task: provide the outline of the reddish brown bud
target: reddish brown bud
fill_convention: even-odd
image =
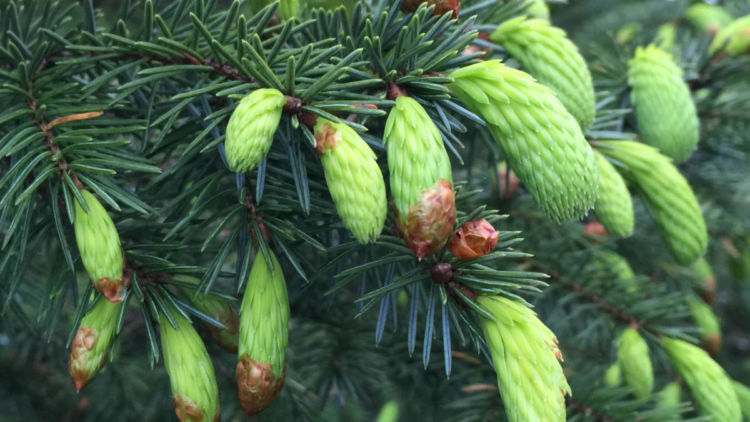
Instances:
[[[608,234],[607,230],[603,226],[598,220],[592,220],[585,225],[583,230],[584,234],[590,235],[601,236],[607,236]]]
[[[474,259],[487,254],[491,252],[497,244],[498,238],[498,233],[490,223],[486,219],[476,220],[465,222],[454,234],[451,240],[449,247],[450,252],[458,258],[467,260]]]
[[[261,412],[269,406],[273,402],[283,386],[285,378],[286,366],[280,378],[275,377],[270,364],[256,361],[252,359],[247,355],[243,355],[237,363],[236,371],[236,375],[238,383],[238,391],[240,406],[247,417],[251,416]]]
[[[716,333],[711,333],[713,334],[708,334],[703,338],[701,346],[712,356],[716,356],[719,352],[721,348],[721,338],[720,334]]]
[[[77,391],[80,391],[88,382],[92,371],[84,365],[77,365],[74,363],[81,359],[86,361],[88,353],[92,350],[98,336],[97,330],[87,327],[80,327],[76,333],[71,346],[71,353],[69,359],[69,368],[72,380]],[[94,371],[98,370],[97,366]]]
[[[196,421],[201,421],[204,415],[204,411],[195,402],[185,395],[181,393],[176,393],[172,400],[175,412],[179,420],[183,422]]]
[[[445,244],[453,229],[456,217],[455,200],[451,182],[441,179],[430,188],[423,191],[421,199],[414,205],[410,205],[405,225],[399,223],[400,219],[396,210],[396,220],[401,234],[406,244],[420,260],[425,257],[441,249]]]
[[[476,44],[471,44],[467,46],[463,52],[464,55],[467,55],[477,53],[482,53],[482,56],[478,57],[478,59],[484,59],[487,53],[488,53],[492,50],[487,47],[481,47]],[[489,41],[489,35],[485,32],[480,31],[477,36],[477,40],[478,39],[485,41]]]
[[[704,278],[699,289],[699,294],[704,301],[709,304],[713,303],[715,295],[716,289],[716,280],[713,276],[709,276]]]
[[[449,263],[445,262],[440,262],[429,268],[429,272],[434,283],[439,284],[446,284],[452,279],[453,275],[453,268]]]
[[[498,195],[503,199],[508,199],[514,196],[518,189],[520,181],[514,172],[503,163],[502,165],[498,165],[497,170],[499,189]]]
[[[434,6],[433,15],[437,16],[441,16],[447,12],[451,12],[451,16],[455,19],[458,18],[460,7],[460,0],[404,0],[401,6],[401,10],[406,13],[413,12],[417,10],[422,3],[427,3],[428,6]]]

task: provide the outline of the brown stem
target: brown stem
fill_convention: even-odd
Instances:
[[[123,54],[123,57],[138,59],[144,59],[150,62],[159,62],[173,64],[190,64],[202,66],[210,66],[213,72],[227,79],[241,81],[247,83],[258,82],[242,75],[239,69],[225,63],[220,63],[213,59],[209,59],[202,61],[186,52],[180,51],[184,61],[172,56],[159,56],[147,53],[129,53]],[[284,113],[292,115],[301,115],[303,103],[301,99],[293,96],[285,95],[286,102],[282,109]],[[89,54],[99,54],[96,51]]]
[[[658,333],[654,332],[649,328],[644,325],[644,321],[637,319],[625,310],[621,309],[599,296],[591,292],[587,291],[584,287],[577,283],[563,280],[559,275],[554,272],[547,272],[551,275],[549,281],[553,281],[570,290],[577,293],[581,297],[593,303],[602,310],[617,319],[636,329],[643,328],[652,333],[658,336]]]
[[[68,116],[56,119],[50,124],[42,117],[37,116],[38,111],[35,94],[33,90],[33,82],[31,82],[28,91],[31,98],[27,103],[27,107],[34,116],[33,122],[44,135],[45,146],[50,152],[55,164],[58,168],[61,175],[68,174],[78,189],[84,189],[84,186],[78,177],[76,172],[68,167],[68,163],[62,156],[60,148],[56,143],[53,135],[51,131],[54,125],[71,120],[76,120],[75,116]]]
[[[249,231],[254,240],[258,241],[257,240],[254,229],[252,231],[252,223],[255,222],[257,223],[260,229],[263,238],[267,243],[270,238],[270,231],[264,223],[262,215],[258,212],[252,196],[247,195],[243,204],[247,211],[248,215],[247,219]]]
[[[463,352],[453,350],[450,355],[454,358],[465,361],[472,364],[479,365],[482,363],[480,359],[476,357]]]
[[[393,100],[394,100],[398,97],[403,95],[407,95],[406,91],[393,82],[391,81],[392,82],[388,82],[386,95],[388,99]]]
[[[461,391],[465,393],[471,393],[487,391],[492,392],[498,392],[498,387],[494,385],[490,384],[472,384],[461,387]]]

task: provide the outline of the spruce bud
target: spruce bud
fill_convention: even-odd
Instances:
[[[741,55],[750,52],[750,15],[746,15],[732,21],[717,33],[708,50],[713,54],[723,51],[733,56]]]
[[[741,408],[741,412],[743,416],[744,420],[750,420],[750,388],[738,382],[733,381],[733,386]]]
[[[99,201],[88,190],[80,190],[88,208],[88,214],[75,200],[74,228],[76,240],[83,264],[95,289],[104,295],[110,302],[117,303],[124,299],[127,288],[123,281],[123,260],[119,235],[111,218]]]
[[[420,259],[442,248],[453,229],[456,213],[452,188],[452,178],[450,161],[439,130],[422,106],[410,97],[399,96],[387,119],[384,134],[383,141],[387,148],[391,190],[395,205],[397,224],[406,243]]]
[[[654,148],[639,142],[627,141],[600,141],[598,151],[623,164],[625,168],[622,172],[625,176],[639,186],[661,230],[663,238],[678,262],[685,265],[692,263],[704,253],[707,245],[707,234],[706,227],[699,204],[689,184],[667,157],[663,156]]]
[[[638,48],[633,59],[628,64],[628,82],[631,87],[631,100],[635,107],[638,126],[643,142],[657,148],[665,155],[677,161],[682,161],[689,157],[697,146],[699,135],[699,121],[689,88],[683,79],[683,73],[670,54],[654,45],[643,48]]]
[[[577,47],[567,36],[564,30],[554,26],[546,19],[531,19],[521,16],[504,22],[489,36],[491,40],[504,48],[540,83],[551,88],[569,113],[573,115],[583,129],[587,129],[592,123],[595,112],[594,92],[592,78],[585,61]]]
[[[486,219],[469,221],[465,223],[456,231],[451,239],[449,247],[450,252],[458,258],[466,260],[477,258],[485,255],[493,251],[498,241],[498,233],[490,223]]]
[[[603,156],[600,153],[596,152],[599,174],[599,189],[595,205],[594,210],[600,222],[608,232],[616,236],[625,237],[632,234],[634,227],[634,214],[632,200],[630,193],[622,177],[611,163]]]
[[[693,4],[685,11],[684,18],[699,31],[709,32],[715,34],[720,30],[732,22],[732,15],[721,7],[716,5],[701,2]]]
[[[695,298],[689,298],[687,302],[696,325],[700,330],[700,335],[702,342],[701,346],[713,356],[717,355],[721,347],[721,336],[719,320],[709,305]]]
[[[706,303],[712,303],[715,295],[716,287],[716,280],[710,265],[705,258],[700,258],[693,264],[692,268],[694,272],[693,282],[694,288],[696,291]]]
[[[703,350],[682,340],[663,337],[662,342],[670,361],[691,391],[701,415],[708,416],[714,421],[731,422],[740,422],[742,417],[739,403],[731,380],[723,369]]]
[[[195,290],[182,287],[180,289],[185,296],[190,298],[191,303],[196,309],[224,325],[223,329],[208,323],[203,324],[210,337],[221,347],[229,352],[236,353],[238,348],[239,322],[239,317],[232,308],[227,300],[210,294],[195,294]],[[186,275],[175,275],[173,278],[178,281],[189,283],[196,286],[200,283],[200,279]]]
[[[181,422],[219,422],[220,415],[218,389],[212,362],[203,342],[189,320],[177,312],[168,311],[177,327],[172,326],[165,315],[160,315],[160,327],[162,350],[164,358],[164,366],[169,376],[172,392],[172,400],[176,415]]]
[[[244,413],[248,416],[257,414],[272,404],[284,383],[286,368],[285,362],[290,311],[285,279],[280,265],[272,251],[268,249],[273,270],[262,253],[258,253],[253,264],[241,305],[240,320],[240,332],[236,373],[238,385],[239,402]]]
[[[579,219],[594,205],[598,186],[598,171],[593,151],[585,139],[578,123],[567,111],[550,89],[538,83],[528,74],[508,67],[494,59],[460,68],[450,75],[455,80],[450,86],[451,90],[469,109],[483,118],[487,123],[491,133],[506,156],[511,167],[540,206],[551,218],[558,221]]]
[[[347,125],[318,118],[314,129],[317,145],[329,190],[344,225],[360,243],[368,243],[374,241],[382,231],[387,211],[385,184],[381,171],[376,161],[376,155],[359,135]]]
[[[233,112],[227,125],[226,132],[225,148],[227,163],[230,170],[234,172],[246,172],[250,171],[259,165],[267,154],[272,144],[274,134],[278,127],[281,117],[283,107],[286,102],[285,96],[279,91],[275,89],[257,89],[242,99]]]
[[[618,363],[621,369],[625,383],[630,387],[636,397],[640,399],[648,398],[654,382],[652,363],[649,356],[649,350],[647,344],[635,328],[630,327],[625,329],[620,338],[618,344]]]
[[[661,390],[655,394],[656,402],[655,408],[658,409],[671,408],[675,408],[681,404],[681,386],[676,382],[670,382]],[[669,416],[663,420],[666,422],[674,422],[682,419],[677,416]]]
[[[541,322],[533,311],[521,302],[500,296],[479,296],[477,303],[493,315],[494,319],[482,319],[481,323],[486,341],[492,358],[497,376],[500,395],[504,402],[508,422],[549,421],[563,422],[566,418],[565,394],[570,394],[570,389],[560,364],[562,356],[557,346],[557,340],[554,334]]]
[[[621,369],[618,363],[614,363],[606,370],[604,380],[605,384],[612,387],[620,385],[622,376]]]
[[[84,315],[71,345],[71,351],[68,366],[76,390],[80,391],[89,381],[93,379],[100,370],[106,364],[111,341],[115,336],[121,305],[112,303],[101,298],[90,311]]]

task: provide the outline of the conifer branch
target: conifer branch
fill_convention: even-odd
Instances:
[[[67,162],[63,156],[61,150],[55,141],[54,135],[51,129],[57,124],[66,121],[75,120],[75,118],[70,116],[56,119],[48,123],[46,119],[38,116],[39,112],[37,105],[37,99],[33,87],[33,77],[29,83],[28,93],[30,98],[27,103],[28,111],[34,116],[32,119],[34,124],[44,135],[43,139],[46,147],[50,153],[55,165],[58,169],[61,175],[66,174],[70,177],[77,189],[83,189],[84,185],[80,180],[75,170],[69,168]],[[89,115],[85,118],[95,117],[100,114]]]
[[[594,304],[600,309],[614,318],[630,326],[640,327],[652,332],[648,327],[645,322],[636,318],[627,311],[618,307],[614,304],[595,294],[587,290],[581,284],[564,280],[555,272],[550,272],[550,280],[562,286],[567,289],[576,293],[582,298]]]

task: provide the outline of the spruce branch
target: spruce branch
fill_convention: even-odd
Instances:
[[[582,298],[593,303],[600,309],[614,318],[630,326],[642,327],[649,330],[645,321],[639,320],[633,316],[626,310],[620,308],[608,301],[592,292],[588,291],[585,287],[578,283],[564,280],[556,273],[552,271],[550,280],[576,293]]]
[[[61,176],[68,176],[73,182],[76,188],[80,190],[84,188],[83,184],[80,180],[75,170],[69,168],[68,164],[55,140],[52,130],[56,125],[70,121],[82,120],[99,117],[103,112],[96,112],[80,113],[59,117],[48,123],[37,107],[37,98],[33,86],[33,77],[29,82],[28,93],[29,99],[26,103],[30,113],[34,116],[32,119],[34,124],[44,135],[45,146],[50,153],[50,155]]]

